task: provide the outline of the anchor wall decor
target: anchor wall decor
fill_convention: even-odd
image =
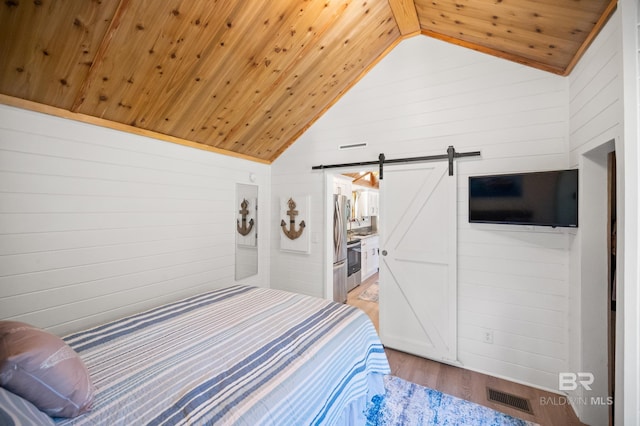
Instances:
[[[241,221],[237,219],[237,230],[241,235],[245,236],[249,234],[253,228],[254,222],[253,218],[249,221],[247,227],[247,216],[249,215],[249,211],[247,208],[249,204],[247,200],[243,199],[241,206],[241,210],[238,211],[242,216]],[[242,225],[240,224],[242,220]]]
[[[284,233],[289,239],[294,240],[300,237],[302,234],[306,225],[304,220],[301,221],[298,230],[295,230],[295,218],[298,214],[298,210],[295,210],[296,204],[293,198],[289,198],[288,204],[289,210],[286,212],[289,217],[289,226],[288,230],[285,220],[281,220],[281,226]]]

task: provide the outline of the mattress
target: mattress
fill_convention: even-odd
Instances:
[[[73,419],[55,419],[58,425],[143,425],[218,424],[261,425],[351,424],[364,423],[364,408],[373,396],[384,393],[383,376],[389,373],[389,366],[382,345],[370,320],[357,308],[325,300],[277,290],[243,286],[235,286],[199,295],[68,336],[63,338],[84,360],[96,390],[92,411]]]

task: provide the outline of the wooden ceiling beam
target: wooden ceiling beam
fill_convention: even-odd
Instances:
[[[403,37],[408,37],[420,34],[420,24],[414,1],[412,0],[388,0],[394,17],[399,29],[400,33]]]
[[[342,175],[352,178],[352,183],[360,186],[373,188],[378,190],[379,188],[378,172],[369,171],[362,174],[358,173],[345,173]]]

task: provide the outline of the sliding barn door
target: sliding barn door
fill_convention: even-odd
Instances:
[[[448,175],[448,165],[444,163],[430,163],[421,165],[385,168],[380,193],[381,200],[380,213],[382,239],[380,247],[380,326],[381,338],[385,346],[432,359],[455,362],[457,357],[457,296],[456,273],[456,177]]]

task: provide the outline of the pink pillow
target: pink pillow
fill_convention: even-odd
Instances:
[[[58,337],[45,331],[21,322],[9,321],[0,321],[0,385],[10,391],[21,396],[52,417],[74,417],[90,409],[94,393],[87,369],[77,353]]]

